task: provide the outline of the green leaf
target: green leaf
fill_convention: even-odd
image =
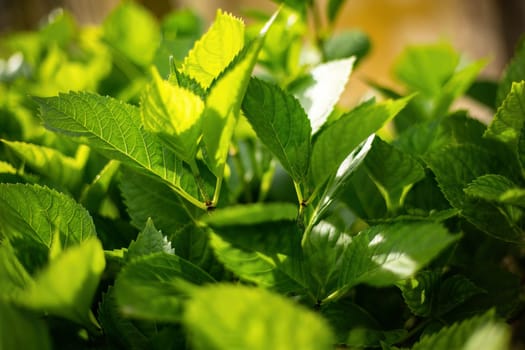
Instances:
[[[461,211],[461,215],[481,230],[494,237],[502,240],[514,242],[521,242],[523,238],[523,233],[522,229],[508,222],[506,217],[493,204],[471,197],[463,191],[472,181],[481,176],[505,169],[506,164],[486,150],[474,145],[457,145],[446,147],[428,155],[424,160],[435,175],[442,192],[453,207]]]
[[[289,203],[256,203],[254,204],[249,204],[232,206],[214,211],[211,215],[203,217],[203,220],[209,225],[216,227],[232,225],[253,225],[272,221],[293,220],[297,218],[298,209],[296,205]]]
[[[148,86],[142,99],[141,108],[141,113],[142,119],[145,129],[155,134],[170,147],[177,156],[177,157],[193,165],[202,131],[202,112],[204,108],[204,103],[200,97],[185,89],[174,85],[162,79],[156,70],[153,70],[153,82]]]
[[[331,330],[324,320],[317,315],[286,299],[262,289],[251,288],[238,285],[216,285],[199,289],[194,292],[189,300],[184,313],[183,323],[190,336],[190,341],[194,349],[296,349],[332,349],[334,340]]]
[[[339,288],[344,291],[359,283],[365,283],[376,286],[387,286],[412,276],[420,269],[431,261],[444,249],[460,237],[451,235],[444,227],[438,223],[421,221],[422,222],[401,222],[388,225],[375,226],[360,232],[357,236],[353,237],[351,242],[345,251],[338,283]]]
[[[134,63],[141,66],[148,66],[152,61],[160,41],[160,33],[158,23],[151,13],[142,7],[133,2],[123,2],[110,13],[102,25],[104,38],[107,43]]]
[[[104,154],[132,167],[141,169],[164,180],[174,190],[199,207],[205,207],[194,200],[198,195],[198,191],[191,175],[174,153],[163,147],[154,136],[142,129],[140,118],[140,112],[138,108],[111,98],[88,93],[70,93],[48,98],[34,98],[40,105],[41,116],[48,128],[56,131],[75,136],[85,136],[88,140],[90,145],[96,148]]]
[[[208,88],[218,75],[225,69],[244,46],[244,23],[239,19],[218,9],[215,20],[209,29],[195,44],[193,48],[185,59],[182,68],[182,72],[195,79],[203,88]]]
[[[365,159],[365,165],[369,174],[385,199],[386,205],[389,211],[394,211],[403,205],[406,196],[412,185],[425,177],[425,171],[418,161],[409,154],[402,151],[376,137],[372,146]]]
[[[518,141],[525,119],[525,81],[518,83],[513,83],[509,92],[498,109],[493,119],[485,132],[485,136],[488,137],[494,138],[510,145],[513,150],[517,149]]]
[[[351,74],[355,61],[355,57],[336,60],[319,65],[310,71],[306,78],[306,83],[293,90],[295,95],[305,110],[312,127],[312,133],[315,134],[326,122],[330,114],[339,100],[343,92]]]
[[[105,267],[104,251],[98,239],[92,237],[75,246],[66,249],[54,259],[42,270],[36,274],[34,280],[20,296],[17,302],[28,308],[67,318],[90,328],[96,327],[100,328],[91,311],[91,307],[98,284]]]
[[[525,189],[520,188],[509,179],[501,175],[487,174],[477,178],[468,185],[464,190],[467,195],[489,201],[518,205],[525,208]]]
[[[0,231],[4,237],[11,239],[19,238],[36,242],[47,251],[51,246],[54,234],[59,234],[61,246],[65,248],[79,243],[91,237],[96,236],[95,227],[89,213],[71,198],[63,194],[47,188],[36,185],[10,184],[0,184]]]
[[[250,76],[257,60],[258,54],[263,44],[264,38],[264,31],[260,36],[247,45],[243,49],[235,59],[217,79],[211,86],[209,94],[206,99],[203,120],[203,138],[206,154],[206,159],[209,167],[216,177],[223,178],[223,171],[229,151],[231,139],[240,114],[240,109],[245,92],[248,85]]]
[[[409,46],[402,52],[394,66],[394,73],[397,78],[408,86],[411,91],[420,91],[426,96],[431,97],[439,95],[444,84],[452,77],[459,62],[459,56],[449,44],[439,43],[438,44]]]
[[[279,262],[264,254],[256,251],[247,250],[236,247],[216,234],[212,234],[211,239],[211,245],[219,261],[224,264],[226,268],[245,281],[252,282],[262,287],[271,289],[282,294],[297,293],[304,291],[304,287],[299,282],[295,280],[282,269]]]
[[[148,219],[144,228],[138,235],[136,240],[131,242],[126,255],[126,259],[131,260],[142,256],[160,252],[164,252],[170,254],[174,254],[174,250],[171,246],[171,242],[167,241],[167,237],[163,236],[161,232],[156,229],[151,219]]]
[[[116,280],[114,290],[117,301],[123,314],[136,318],[163,321],[180,321],[182,308],[185,298],[186,288],[184,288],[187,283],[196,284],[213,283],[214,279],[194,264],[177,256],[164,253],[156,253],[134,259],[121,271]]]
[[[39,350],[52,350],[51,339],[45,322],[34,314],[21,310],[0,300],[0,324],[3,324],[0,328],[0,349],[16,349]]]
[[[298,101],[291,95],[282,90],[277,86],[252,77],[248,86],[242,105],[244,113],[259,138],[279,160],[281,164],[288,172],[296,182],[303,182],[308,170],[310,150],[310,141],[311,129],[308,117]]]
[[[311,178],[317,186],[323,185],[324,181],[335,173],[343,161],[353,150],[395,116],[400,110],[404,108],[410,97],[394,101],[390,101],[374,104],[368,103],[360,106],[346,114],[320,131],[315,140],[313,145],[310,169]]]
[[[47,178],[71,190],[76,188],[82,179],[82,171],[87,157],[77,158],[68,157],[61,152],[55,149],[38,145],[23,142],[0,140],[27,165],[32,169]],[[89,152],[85,146],[80,146],[77,154]]]
[[[329,61],[346,58],[353,56],[356,58],[355,66],[367,55],[371,48],[371,43],[369,37],[362,31],[354,29],[355,30],[346,30],[332,35],[323,42],[323,51],[326,58]],[[340,2],[346,0],[334,0]]]
[[[512,59],[508,64],[502,77],[497,91],[496,100],[496,106],[500,106],[507,97],[512,88],[513,84],[520,81],[525,80],[525,70],[524,66],[525,58],[525,40],[522,39],[518,44],[515,51],[514,55]]]
[[[510,341],[511,333],[508,325],[501,321],[496,319],[492,310],[483,314],[445,328],[434,334],[422,337],[422,339],[412,347],[412,350],[420,350],[433,349],[437,350],[458,349],[473,350],[477,349],[492,350],[508,349],[510,345]]]

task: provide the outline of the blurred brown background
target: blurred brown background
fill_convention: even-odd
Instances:
[[[452,42],[455,47],[471,59],[488,58],[490,63],[482,74],[491,78],[497,78],[511,54],[521,34],[525,32],[525,0],[348,0],[336,22],[336,29],[346,27],[357,27],[369,34],[373,45],[372,52],[359,69],[356,75],[388,84],[392,62],[402,48],[411,43],[432,42],[442,39]],[[63,7],[71,11],[82,24],[98,23],[120,0],[0,0],[0,33],[13,30],[35,28],[39,22],[52,8]],[[218,7],[242,16],[242,10],[249,8],[275,9],[275,4],[268,0],[137,0],[159,17],[173,9],[184,7],[190,7],[195,9],[208,20],[212,19]]]

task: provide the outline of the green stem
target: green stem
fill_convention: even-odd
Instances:
[[[203,203],[181,188],[170,183],[167,184],[179,195],[185,199],[192,204],[201,209],[206,210],[208,209],[205,203]]]
[[[211,202],[207,207],[208,210],[213,209],[217,206],[219,200],[221,189],[222,184],[223,176],[221,176],[217,178],[216,183],[215,190],[212,201]]]

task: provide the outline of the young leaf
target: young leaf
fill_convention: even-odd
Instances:
[[[105,259],[101,243],[95,237],[91,237],[78,245],[65,250],[53,260],[41,271],[36,275],[34,280],[20,296],[17,301],[20,305],[36,310],[63,317],[91,328],[95,327],[100,328],[91,311],[91,304],[101,276],[105,267]]]
[[[152,220],[148,219],[144,228],[138,235],[136,241],[132,241],[129,246],[126,256],[126,260],[131,260],[141,256],[147,255],[160,252],[164,252],[170,254],[174,254],[174,250],[171,246],[171,241],[170,243],[164,235],[159,231],[155,227]]]
[[[178,86],[173,85],[167,81],[162,79],[156,70],[153,70],[153,81],[147,88],[142,100],[141,107],[141,113],[143,124],[145,129],[155,134],[170,147],[177,156],[179,158],[190,164],[194,164],[194,159],[196,154],[202,131],[202,112],[204,108],[204,103],[200,97],[185,89]]]
[[[72,199],[63,194],[47,188],[36,185],[10,184],[0,184],[0,232],[4,236],[10,238],[21,238],[25,240],[32,240],[48,250],[51,246],[53,235],[59,232],[61,245],[64,248],[77,244],[91,237],[96,236],[95,227],[89,213]]]
[[[195,79],[203,88],[208,88],[217,76],[225,69],[244,46],[244,23],[230,14],[218,10],[215,20],[207,32],[195,43],[194,47],[185,58],[182,68],[182,72]]]
[[[82,179],[82,172],[87,156],[82,159],[78,159],[67,156],[55,149],[39,145],[22,142],[1,140],[5,145],[29,166],[29,167],[43,176],[71,190],[76,188]],[[89,152],[85,146],[80,146],[79,152]]]
[[[496,106],[500,106],[507,97],[512,88],[512,86],[515,82],[519,82],[525,79],[525,70],[524,66],[525,58],[525,40],[522,39],[518,44],[513,57],[509,64],[507,66],[498,87],[496,99]]]
[[[345,115],[319,132],[314,142],[312,152],[310,168],[311,177],[316,186],[321,186],[323,182],[335,173],[343,161],[355,148],[395,116],[400,110],[404,108],[410,97],[402,99],[374,104],[368,103],[358,107]]]
[[[189,334],[191,343],[195,349],[215,349],[219,350],[236,349],[310,349],[320,350],[333,348],[334,339],[331,330],[324,320],[317,315],[286,299],[262,289],[230,285],[216,285],[197,289],[191,296],[184,313],[183,323]]]
[[[242,100],[249,82],[250,76],[257,59],[258,54],[262,46],[264,39],[264,31],[260,36],[247,45],[243,49],[235,59],[217,79],[211,86],[209,94],[206,99],[203,120],[203,138],[206,154],[206,158],[209,167],[216,177],[223,178],[223,172],[235,126],[239,117]]]
[[[517,149],[518,140],[525,121],[525,81],[521,81],[520,83],[512,83],[509,93],[502,102],[489,126],[488,126],[484,136],[497,139],[510,145],[513,150]]]
[[[379,189],[384,198],[389,211],[394,211],[403,205],[404,199],[412,185],[425,177],[425,173],[423,168],[415,158],[376,137],[372,146],[365,159],[365,165],[369,174]]]
[[[319,65],[310,71],[305,85],[293,90],[298,99],[306,112],[311,124],[313,134],[315,134],[325,123],[344,90],[353,68],[355,61],[355,57],[352,57],[333,61]]]
[[[185,284],[189,283],[196,284],[213,283],[214,279],[205,272],[195,265],[177,256],[164,253],[156,253],[134,259],[121,271],[116,280],[114,290],[117,301],[124,315],[136,318],[163,321],[179,321],[181,317],[182,306],[185,299]]]
[[[283,166],[297,183],[301,183],[306,176],[309,164],[311,127],[307,115],[297,100],[277,86],[252,77],[248,86],[242,105],[243,111],[259,138],[279,160]]]
[[[216,255],[219,261],[223,263],[227,269],[231,271],[240,278],[245,281],[252,282],[262,287],[271,289],[282,294],[295,293],[299,293],[304,291],[304,287],[297,281],[279,266],[279,261],[275,261],[270,257],[256,251],[252,251],[239,248],[228,242],[216,234],[211,234],[211,244]]]
[[[49,129],[71,135],[87,137],[89,144],[102,152],[107,156],[119,160],[132,167],[142,169],[162,179],[176,191],[190,201],[199,195],[195,184],[187,179],[192,177],[180,160],[175,157],[174,153],[163,147],[155,137],[142,129],[140,118],[140,112],[138,108],[111,98],[88,93],[70,93],[48,98],[35,98],[41,108],[41,117]],[[194,200],[192,203],[199,207],[205,207]]]
[[[438,223],[421,221],[422,222],[401,222],[388,225],[375,226],[361,232],[353,238],[344,253],[341,272],[339,276],[338,287],[344,291],[359,283],[365,283],[377,286],[386,286],[410,277],[432,260],[445,248],[460,237],[450,235],[444,227]]]
[[[44,321],[35,315],[25,310],[21,310],[0,300],[0,323],[3,327],[0,327],[0,349],[16,349],[39,350],[52,350],[51,337]]]
[[[510,339],[511,333],[509,327],[504,322],[497,320],[494,314],[494,309],[483,314],[445,328],[436,333],[422,337],[422,339],[412,347],[412,350],[421,350],[432,349],[439,350],[458,349],[473,350],[477,349],[492,350],[508,349],[510,345]]]

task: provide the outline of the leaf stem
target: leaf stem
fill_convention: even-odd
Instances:
[[[215,190],[211,203],[208,204],[210,205],[207,205],[207,210],[214,209],[217,205],[219,200],[221,189],[223,178],[223,176],[219,176],[221,177],[217,177],[216,183]]]

